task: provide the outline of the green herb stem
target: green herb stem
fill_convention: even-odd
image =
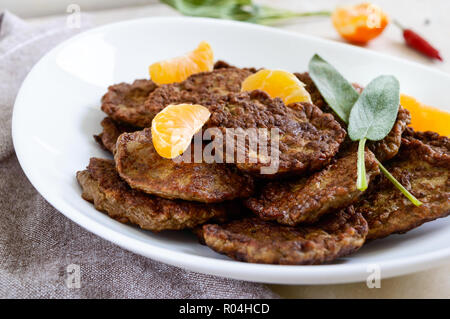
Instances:
[[[234,20],[262,24],[271,24],[293,18],[317,16],[330,16],[332,12],[328,11],[302,12],[298,12],[266,6],[254,4],[252,0],[162,0],[160,1],[172,7],[185,15],[192,16]]]
[[[358,150],[357,167],[357,186],[358,190],[363,191],[367,189],[368,185],[366,176],[365,163],[365,146],[366,138],[362,138],[364,139],[359,140]]]
[[[386,168],[377,160],[380,169],[387,178],[393,183],[395,187],[401,191],[405,197],[406,197],[416,206],[421,206],[423,202],[421,202],[405,188],[396,180],[394,176],[392,176]]]
[[[261,7],[262,10],[255,10],[261,13],[254,14],[252,18],[248,19],[248,22],[263,24],[270,24],[284,20],[295,18],[307,17],[320,16],[330,16],[332,12],[328,11],[323,11],[301,12],[295,12],[291,11],[274,9],[269,7]]]

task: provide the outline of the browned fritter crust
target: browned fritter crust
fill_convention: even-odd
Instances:
[[[404,233],[424,223],[450,215],[450,139],[431,132],[424,133],[414,133],[403,138],[399,154],[388,163],[386,167],[396,179],[418,199],[423,203],[419,208],[415,206],[397,189],[384,176],[380,176],[370,187],[363,200],[357,205],[356,210],[364,215],[369,225],[368,239],[382,238],[394,233]]]
[[[203,226],[203,232],[196,233],[202,235],[205,243],[216,252],[224,254],[236,260],[255,263],[303,265],[301,264],[319,264],[333,261],[337,258],[353,253],[363,245],[368,231],[367,223],[361,214],[355,213],[353,207],[345,209],[324,217],[318,224],[305,227],[298,227],[284,226],[262,220],[256,217],[237,220],[223,225],[207,224]]]
[[[115,169],[114,161],[110,160],[95,158],[91,158],[90,162],[86,170],[77,172],[77,179],[83,190],[82,197],[86,200],[94,203],[96,209],[105,212],[111,217],[121,222],[126,223],[128,222],[139,225],[141,228],[154,231],[169,230],[178,230],[186,228],[192,228],[209,220],[215,217],[222,217],[226,215],[228,209],[233,209],[233,203],[221,204],[206,204],[183,201],[184,200],[169,200],[146,194],[132,189],[120,178]]]
[[[308,178],[303,178],[293,181],[276,182],[268,183],[262,190],[260,195],[256,198],[251,198],[245,201],[245,205],[265,220],[275,220],[282,224],[294,226],[300,223],[311,223],[315,222],[323,215],[348,206],[356,202],[363,193],[356,188],[357,172],[357,151],[353,150],[336,160],[326,168]],[[380,172],[374,155],[367,149],[365,155],[366,175],[369,183]]]
[[[116,167],[121,177],[133,188],[152,194],[171,199],[176,198],[207,203],[220,202],[237,198],[245,198],[251,196],[254,189],[253,178],[241,172],[231,165],[216,163],[193,163],[186,163],[178,159],[166,159],[161,157],[154,148],[152,140],[151,128],[131,133],[124,133],[118,138],[115,156]]]
[[[242,129],[253,129],[257,128],[278,129],[279,135],[279,169],[275,174],[260,175],[260,168],[268,166],[266,157],[262,157],[260,152],[256,149],[250,149],[249,142],[244,145],[236,143],[236,146],[246,148],[237,150],[245,154],[245,163],[237,163],[237,167],[246,172],[257,175],[263,178],[270,178],[288,173],[299,174],[312,170],[318,170],[328,163],[337,152],[341,143],[344,139],[346,134],[340,125],[334,119],[332,115],[324,113],[314,105],[307,103],[294,103],[286,107],[280,98],[271,99],[265,92],[257,90],[250,92],[233,93],[223,97],[216,103],[209,105],[211,116],[204,128],[220,128],[226,137],[227,128]],[[271,140],[269,136],[267,146],[269,158],[271,155],[270,149]]]
[[[116,145],[116,141],[121,134],[125,132],[133,132],[140,129],[124,124],[118,123],[107,117],[102,120],[101,124],[103,131],[98,135],[94,135],[94,139],[106,150],[111,151],[109,152],[114,153]]]
[[[144,106],[148,116],[140,118],[133,124],[137,126],[146,127],[150,127],[152,118],[164,108],[170,104],[188,103],[204,105],[206,103],[210,103],[221,96],[234,92],[239,92],[241,89],[241,84],[245,78],[252,74],[252,70],[248,69],[242,69],[228,66],[219,68],[209,72],[203,72],[192,75],[183,82],[169,84],[163,85],[150,94]]]
[[[428,146],[437,153],[443,156],[446,154],[448,155],[450,148],[450,138],[444,136],[440,136],[438,133],[429,131],[423,132],[418,132],[414,131],[411,127],[407,127],[403,135],[403,138],[409,141],[414,141],[414,139],[419,140]]]
[[[400,106],[399,109],[396,121],[389,134],[381,141],[369,141],[367,144],[369,148],[373,151],[376,157],[380,162],[384,162],[394,157],[398,152],[401,143],[402,133],[406,130],[407,125],[411,123],[411,119],[409,111]],[[302,73],[295,73],[296,77],[305,84],[305,88],[310,94],[313,103],[317,106],[324,112],[333,114],[338,122],[345,127],[345,125],[328,105],[324,99],[311,78],[307,72]],[[360,94],[364,88],[357,84],[352,84]],[[346,142],[349,144],[350,140]]]
[[[214,70],[218,69],[229,68],[234,68],[236,67],[232,65],[227,62],[222,60],[219,60],[214,63]]]
[[[147,119],[148,113],[144,106],[144,103],[150,93],[154,91],[158,86],[153,81],[144,79],[134,80],[133,84],[121,83],[110,86],[107,93],[102,98],[102,102],[101,109],[110,117],[117,122],[139,127],[141,123],[142,119]]]
[[[411,123],[411,117],[409,111],[400,106],[398,112],[397,118],[395,123],[393,127],[389,133],[383,140],[377,141],[372,141],[368,142],[368,146],[374,153],[377,158],[380,162],[384,162],[394,157],[398,152],[401,144],[402,138],[403,133],[407,127],[407,125]]]
[[[237,68],[236,66],[232,65],[227,62],[222,60],[217,60],[219,61],[216,61],[213,67],[214,70],[226,68]],[[243,70],[247,70],[251,72],[251,73],[255,73],[258,69],[257,69],[253,67],[245,67],[247,68],[242,68]]]

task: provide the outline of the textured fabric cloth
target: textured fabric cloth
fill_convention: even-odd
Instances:
[[[21,83],[31,68],[45,52],[62,40],[80,30],[68,28],[65,19],[60,19],[44,26],[33,28],[10,13],[6,12],[0,15],[0,211],[0,298],[273,298],[278,296],[263,285],[221,278],[190,272],[147,259],[122,249],[84,230],[57,211],[42,198],[29,182],[21,169],[14,152],[11,137],[11,117],[14,100]],[[88,27],[87,19],[82,19],[82,27]]]

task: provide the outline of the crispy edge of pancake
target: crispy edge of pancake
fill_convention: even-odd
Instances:
[[[323,215],[348,206],[356,202],[363,193],[356,188],[357,172],[357,152],[355,147],[353,149],[336,160],[321,171],[316,173],[308,178],[303,178],[293,181],[272,182],[264,186],[259,196],[255,198],[250,198],[245,201],[246,206],[254,212],[261,218],[265,220],[275,220],[282,224],[293,226],[300,223],[311,223],[315,222]],[[369,184],[380,172],[376,160],[372,152],[366,149],[365,156],[366,175]]]
[[[404,141],[409,142],[413,142],[414,140],[418,140],[427,145],[435,152],[439,154],[441,157],[450,155],[450,138],[445,136],[440,136],[438,133],[430,131],[420,132],[414,131],[414,129],[410,127],[407,127],[403,135]],[[430,152],[430,154],[436,154],[431,152]]]
[[[121,124],[116,122],[112,119],[107,117],[101,121],[101,125],[103,129],[100,134],[94,136],[95,141],[104,149],[114,154],[118,137],[123,133],[128,132],[133,132],[140,129],[125,124]]]
[[[393,127],[387,136],[383,139],[379,141],[369,141],[368,146],[374,153],[377,158],[380,162],[384,162],[393,158],[398,152],[400,148],[402,140],[402,134],[407,129],[407,125],[411,123],[411,118],[410,114],[408,110],[400,106],[398,112],[396,121]]]
[[[326,263],[355,252],[364,244],[368,230],[367,223],[361,214],[356,213],[351,205],[350,207],[324,217],[319,223],[310,226],[298,227],[284,226],[262,220],[256,217],[237,220],[223,225],[213,224],[204,225],[201,232],[197,232],[201,237],[208,247],[219,253],[224,254],[235,260],[256,263],[301,265]]]
[[[147,128],[133,133],[125,133],[120,136],[116,145],[115,160],[118,173],[131,187],[147,193],[170,199],[181,199],[209,203],[221,202],[238,198],[245,198],[251,196],[254,190],[253,178],[237,170],[234,166],[221,163],[194,163],[192,157],[190,163],[162,158],[156,151],[152,143],[151,129]]]
[[[188,228],[192,228],[213,218],[220,218],[226,216],[227,210],[231,210],[235,209],[236,202],[229,202],[222,204],[207,204],[197,203],[179,200],[169,200],[150,195],[131,189],[125,182],[121,180],[115,169],[114,161],[96,158],[91,158],[90,162],[86,170],[80,171],[76,174],[78,182],[82,188],[82,197],[86,200],[93,203],[96,209],[106,213],[111,217],[123,223],[130,223],[138,225],[143,229],[155,231],[170,230],[178,230]]]
[[[150,93],[154,91],[158,86],[153,81],[145,79],[138,79],[131,84],[122,82],[108,87],[108,92],[101,98],[102,104],[100,109],[116,122],[138,127],[144,127],[151,123],[151,119],[142,126],[143,124],[142,119],[148,120],[148,113],[144,107],[145,101]]]
[[[450,212],[450,139],[431,132],[427,133],[415,133],[410,130],[403,139],[399,154],[386,164],[387,169],[419,200],[423,203],[420,207],[416,207],[395,188],[384,176],[380,176],[375,182],[371,184],[368,191],[361,201],[356,206],[356,210],[364,215],[369,225],[368,239],[375,239],[382,238],[395,233],[404,233],[432,220],[448,216]]]

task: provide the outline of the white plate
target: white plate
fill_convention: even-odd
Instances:
[[[223,59],[237,65],[286,69],[292,71],[304,71],[311,56],[317,52],[343,72],[348,79],[365,84],[379,74],[394,74],[400,80],[402,92],[410,94],[429,104],[440,107],[449,106],[450,100],[445,93],[450,87],[450,76],[415,64],[355,47],[260,26],[219,20],[184,18],[149,18],[112,24],[88,31],[66,41],[51,51],[37,63],[24,82],[16,100],[13,117],[13,135],[16,152],[26,175],[37,190],[56,208],[69,218],[94,233],[124,248],[150,258],[198,272],[245,280],[272,283],[301,284],[319,284],[364,281],[368,274],[368,266],[375,264],[380,265],[382,278],[414,272],[435,266],[450,259],[450,218],[429,223],[405,235],[391,237],[368,244],[355,254],[329,265],[311,266],[287,266],[252,264],[233,261],[198,244],[194,236],[186,232],[173,232],[156,234],[116,222],[98,211],[80,197],[81,191],[75,179],[75,171],[85,169],[90,157],[108,157],[94,141],[92,135],[100,131],[100,121],[105,115],[99,110],[100,99],[109,84],[148,77],[147,68],[152,62],[178,55],[193,48],[203,39],[210,42],[218,59]]]

